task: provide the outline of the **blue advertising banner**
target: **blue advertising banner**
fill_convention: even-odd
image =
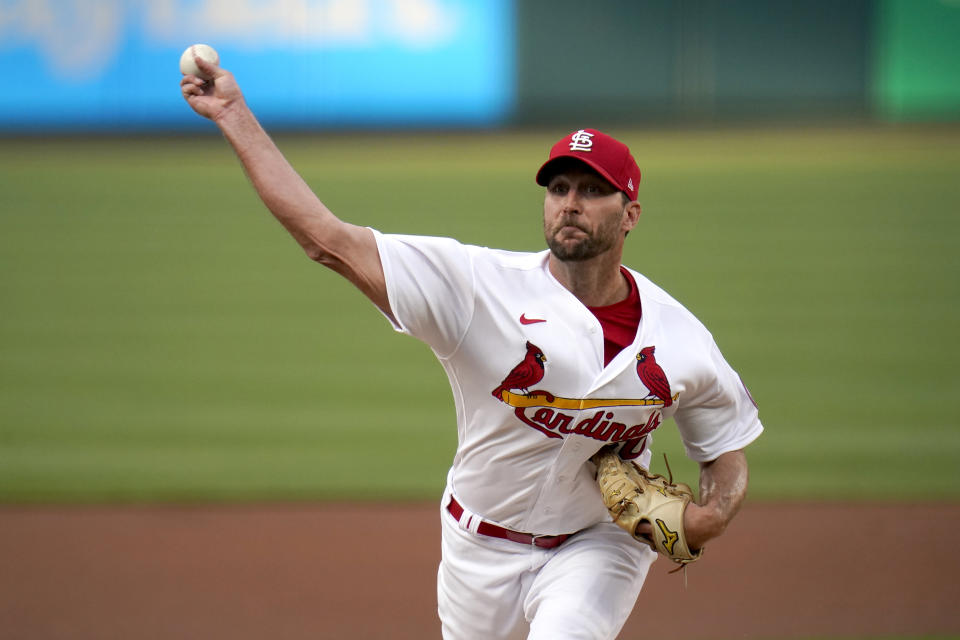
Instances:
[[[222,65],[235,74],[249,102],[266,125],[288,127],[492,126],[506,119],[514,103],[513,0],[0,0],[0,63],[6,86],[0,94],[0,128],[7,131],[134,130],[198,128],[204,124],[183,102],[179,91],[179,59],[183,50],[192,43],[207,43],[219,51]]]

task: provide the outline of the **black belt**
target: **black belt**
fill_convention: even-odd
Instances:
[[[567,534],[544,536],[539,536],[513,531],[482,520],[476,531],[482,535],[509,540],[518,543],[532,545],[540,548],[549,549],[557,547],[574,534]],[[446,509],[459,521],[464,511],[463,507],[451,496],[450,502]]]

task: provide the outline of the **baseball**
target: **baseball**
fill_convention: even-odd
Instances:
[[[194,44],[186,49],[181,56],[180,61],[180,70],[183,75],[195,75],[206,80],[211,78],[197,67],[194,57],[198,57],[212,64],[219,65],[219,56],[215,49],[208,45],[204,44]]]

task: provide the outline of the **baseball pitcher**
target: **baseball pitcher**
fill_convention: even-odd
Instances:
[[[197,65],[210,80],[187,74],[180,83],[183,96],[195,112],[215,122],[235,152],[264,204],[313,259],[347,278],[379,308],[394,329],[427,343],[449,376],[456,406],[458,445],[439,508],[443,555],[438,574],[438,611],[444,638],[606,639],[616,637],[633,608],[652,562],[660,554],[683,566],[700,558],[707,542],[724,531],[745,498],[748,472],[743,449],[763,431],[755,404],[703,325],[683,306],[640,273],[621,264],[625,236],[637,226],[642,210],[637,200],[641,173],[627,146],[598,130],[581,128],[555,143],[534,179],[545,188],[543,226],[547,249],[530,254],[467,246],[452,239],[385,234],[337,219],[305,184],[257,122],[231,73],[197,58]],[[700,464],[699,498],[684,484],[648,472],[654,433],[667,418],[674,418],[689,457]]]

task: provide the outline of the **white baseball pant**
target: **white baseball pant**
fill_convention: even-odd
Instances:
[[[477,534],[463,528],[446,509],[450,494],[445,494],[442,504],[442,558],[438,573],[438,609],[444,640],[514,639],[526,637],[531,640],[611,640],[615,638],[631,613],[656,553],[636,541],[612,522],[599,524],[579,532],[555,549],[546,549]]]

